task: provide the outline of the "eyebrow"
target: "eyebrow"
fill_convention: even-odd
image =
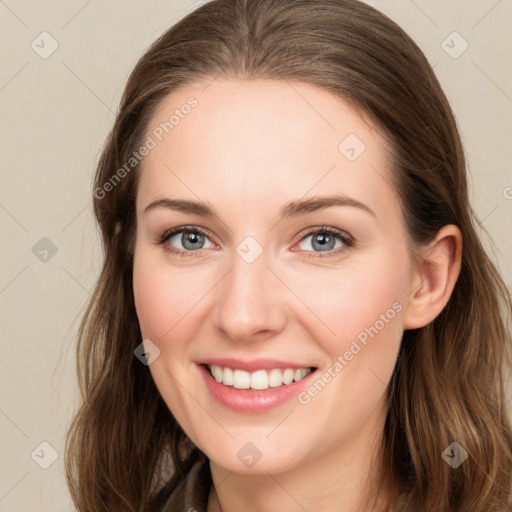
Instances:
[[[335,206],[349,206],[361,209],[376,218],[376,214],[365,204],[355,199],[349,197],[338,195],[332,196],[324,196],[307,199],[296,200],[288,203],[281,208],[279,213],[281,218],[285,218],[303,216],[327,208]],[[210,203],[180,199],[161,198],[151,203],[143,211],[144,214],[157,208],[164,208],[211,218],[215,217],[220,218],[214,207]]]

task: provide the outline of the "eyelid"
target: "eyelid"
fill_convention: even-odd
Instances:
[[[316,226],[306,229],[306,231],[300,234],[298,240],[299,242],[312,234],[326,233],[337,236],[341,239],[354,244],[354,238],[350,234],[343,230],[329,226],[322,225],[320,226]]]

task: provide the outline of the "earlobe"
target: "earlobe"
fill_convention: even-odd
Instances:
[[[448,302],[460,273],[462,250],[462,235],[459,228],[454,225],[445,225],[437,234],[434,240],[421,250],[418,263],[412,279],[413,287],[408,297],[404,319],[404,329],[414,329],[422,327],[434,320],[441,312]]]

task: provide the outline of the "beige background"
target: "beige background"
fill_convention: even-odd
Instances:
[[[200,3],[183,0],[125,2],[120,0],[77,0],[37,2],[26,0],[0,0],[0,32],[2,36],[2,65],[0,71],[1,160],[0,223],[2,231],[2,262],[0,270],[0,302],[3,357],[0,361],[0,512],[28,511],[57,512],[72,510],[64,479],[62,454],[66,428],[77,402],[73,337],[101,264],[99,240],[91,213],[91,186],[94,169],[103,140],[111,126],[126,79],[144,49],[171,24]],[[459,121],[470,163],[473,196],[476,212],[500,250],[495,257],[510,288],[512,281],[512,183],[511,160],[512,113],[511,40],[512,4],[511,0],[446,1],[410,0],[370,2],[404,27],[422,47],[439,76]],[[45,30],[58,44],[57,50],[44,60],[39,54],[52,49],[50,36],[38,36]],[[53,449],[57,458],[46,470],[40,466],[52,462]],[[456,58],[465,45],[469,45],[466,51]]]

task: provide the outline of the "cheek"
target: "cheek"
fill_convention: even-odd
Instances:
[[[133,286],[136,311],[143,339],[148,339],[160,349],[160,355],[149,367],[156,385],[172,412],[181,418],[180,411],[186,411],[189,404],[180,392],[181,388],[177,382],[186,383],[190,376],[185,372],[188,367],[185,363],[189,332],[194,312],[193,304],[197,302],[197,288],[187,286],[187,277],[177,269],[156,261],[158,256],[142,248],[136,252],[133,270]],[[185,386],[190,389],[190,383]]]
[[[365,424],[374,415],[377,405],[382,403],[395,366],[403,331],[403,301],[406,282],[402,273],[383,264],[357,271],[342,272],[336,277],[314,280],[310,276],[303,279],[302,285],[309,285],[308,306],[320,316],[321,322],[309,315],[309,333],[314,328],[315,341],[322,347],[327,356],[327,365],[298,397],[299,403],[303,404],[309,415],[318,417],[320,422],[326,420],[325,430],[332,433],[324,439],[326,443],[339,441],[339,435],[348,436],[364,430]]]
[[[134,297],[136,310],[143,337],[153,340],[158,340],[166,330],[170,328],[168,316],[164,312],[168,312],[172,310],[172,304],[169,303],[170,294],[165,294],[166,286],[166,282],[162,281],[163,275],[159,275],[155,268],[145,264],[144,258],[140,257],[134,261],[133,281]]]
[[[314,322],[318,327],[314,330],[328,353],[333,356],[345,348],[345,344],[363,332],[376,325],[379,331],[391,332],[392,323],[394,334],[401,332],[402,326],[401,314],[407,293],[407,277],[400,262],[392,258],[374,258],[371,265],[366,262],[356,262],[337,271],[327,272],[323,268],[309,273],[297,274],[291,277],[298,295],[304,299],[304,303],[315,315],[316,319],[310,314],[301,316],[307,320],[310,329]]]
[[[338,272],[327,273],[322,269],[314,274],[294,276],[298,285],[297,293],[306,298],[307,306],[317,315],[303,314],[304,324],[327,355],[327,366],[299,399],[300,403],[313,405],[313,409],[319,408],[319,413],[325,407],[331,410],[340,411],[340,424],[345,424],[347,417],[362,419],[368,417],[385,392],[395,366],[402,336],[405,299],[408,292],[407,253],[397,254],[390,250],[359,260],[354,260]],[[359,422],[354,420],[353,428],[360,428]]]
[[[187,277],[186,273],[180,272],[180,269],[172,268],[157,261],[142,251],[135,257],[133,275],[134,301],[143,337],[161,341],[171,334],[176,325],[188,314],[193,314],[193,306],[201,292]]]

